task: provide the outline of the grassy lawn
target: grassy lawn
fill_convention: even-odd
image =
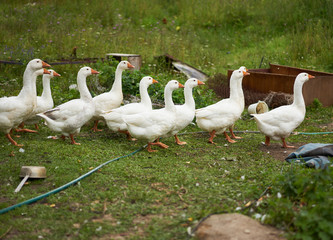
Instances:
[[[175,145],[173,138],[162,139],[170,147],[152,154],[144,150],[132,156],[110,163],[80,182],[57,194],[52,195],[33,204],[22,206],[0,216],[1,222],[0,236],[8,231],[3,239],[58,239],[62,238],[77,239],[99,238],[106,239],[185,239],[187,235],[187,227],[193,227],[203,217],[211,213],[230,212],[239,212],[252,216],[259,212],[263,214],[269,210],[258,207],[244,208],[245,204],[258,198],[268,186],[273,186],[273,191],[281,191],[274,184],[278,178],[286,174],[292,168],[290,164],[275,158],[269,153],[270,147],[262,149],[261,143],[265,138],[259,133],[238,133],[244,138],[233,144],[228,144],[222,135],[216,138],[216,145],[207,144],[208,134],[202,133],[196,126],[188,126],[180,137],[189,144],[182,146]],[[143,146],[144,142],[128,142],[124,136],[113,133],[106,129],[99,133],[92,133],[88,124],[77,138],[81,146],[70,145],[68,141],[47,139],[52,133],[44,125],[38,134],[23,133],[18,140],[25,145],[22,149],[9,145],[5,138],[1,137],[1,152],[0,171],[2,176],[0,206],[4,208],[44,193],[61,186],[111,159],[131,153]],[[308,109],[307,117],[298,130],[304,132],[309,131],[314,132],[327,131],[327,127],[332,121],[332,107],[328,108]],[[32,166],[45,166],[47,170],[47,178],[43,180],[30,180],[17,195],[13,193],[20,181],[19,174],[20,168],[25,165]],[[332,135],[293,135],[287,140],[291,143],[298,144],[313,142],[332,143]],[[255,121],[249,120],[246,111],[236,125],[237,131],[256,130]],[[293,166],[305,176],[311,176],[316,170]],[[291,219],[284,219],[279,222],[282,229],[290,231],[283,221],[287,222]],[[273,193],[265,201],[267,205],[270,200],[277,200]],[[272,148],[282,143],[273,142]],[[237,206],[243,209],[237,211]]]

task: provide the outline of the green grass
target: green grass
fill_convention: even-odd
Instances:
[[[333,7],[329,0],[303,1],[278,1],[273,3],[269,1],[247,1],[237,0],[225,2],[217,1],[179,1],[173,2],[156,0],[152,1],[78,1],[59,0],[38,2],[24,1],[4,1],[0,8],[1,15],[0,59],[27,61],[35,57],[47,60],[52,60],[69,57],[74,46],[78,47],[78,57],[105,57],[105,53],[114,52],[134,53],[141,54],[145,63],[153,63],[155,56],[168,53],[210,74],[218,72],[225,73],[227,69],[234,69],[242,65],[252,68],[258,67],[263,56],[265,57],[262,67],[267,67],[269,62],[332,72],[332,37]],[[167,24],[162,24],[164,18]]]

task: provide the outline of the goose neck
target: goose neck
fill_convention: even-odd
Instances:
[[[168,110],[173,111],[175,108],[172,98],[172,93],[173,91],[167,88],[166,88],[164,92],[165,104],[165,108]]]
[[[238,98],[239,93],[238,90],[238,82],[237,80],[239,79],[233,79],[235,78],[231,77],[230,82],[230,97],[231,99],[235,99]]]
[[[191,108],[195,108],[195,102],[193,97],[192,88],[187,86],[186,85],[184,91],[185,105],[186,105]]]
[[[298,107],[304,110],[305,112],[305,104],[302,92],[302,88],[303,84],[302,82],[296,81],[294,85],[294,96],[293,105]]]
[[[238,81],[237,89],[238,89],[237,93],[238,91],[238,96],[240,104],[242,109],[244,109],[245,104],[245,100],[243,91],[242,86],[242,81],[240,81],[239,83]]]
[[[85,76],[78,74],[77,80],[78,88],[78,89],[80,93],[80,99],[87,101],[92,101],[92,97],[90,93],[86,84],[86,76]]]
[[[46,99],[52,98],[51,93],[50,83],[50,79],[47,75],[43,75],[43,91],[41,97],[44,98],[48,98]]]
[[[122,75],[123,69],[122,69],[118,66],[115,73],[115,79],[111,89],[110,92],[121,92],[122,90]]]
[[[140,92],[141,103],[142,103],[146,106],[150,106],[152,105],[151,100],[148,93],[148,86],[145,85],[145,86],[141,84],[139,88]]]
[[[37,95],[36,90],[36,81],[37,75],[34,75],[34,71],[32,69],[28,68],[26,68],[23,75],[23,86],[18,96],[21,97],[27,96]],[[33,82],[33,79],[35,76],[35,80]]]

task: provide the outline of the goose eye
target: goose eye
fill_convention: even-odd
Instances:
[[[36,62],[39,63],[39,60]]]
[[[86,70],[89,71],[88,67]]]

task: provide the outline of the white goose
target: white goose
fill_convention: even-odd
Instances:
[[[38,125],[37,125],[41,118],[36,115],[36,114],[44,112],[54,107],[54,102],[53,102],[51,90],[50,85],[50,80],[54,77],[58,77],[61,75],[56,72],[52,69],[48,70],[51,74],[44,74],[42,79],[43,83],[43,91],[41,96],[37,96],[37,106],[34,110],[31,117],[25,121],[25,124],[34,124],[36,129],[39,130]]]
[[[227,140],[231,143],[236,142],[230,138],[225,131],[234,125],[235,121],[239,119],[243,110],[244,106],[241,101],[242,100],[239,96],[239,91],[238,87],[242,83],[243,76],[250,75],[246,71],[238,70],[233,71],[230,80],[230,97],[222,100],[212,105],[196,110],[196,121],[199,127],[204,130],[209,132],[210,135],[209,142],[214,144],[213,139],[215,135],[223,132]]]
[[[111,130],[126,134],[129,140],[133,140],[130,135],[127,129],[126,123],[124,121],[122,117],[126,115],[130,115],[152,110],[152,105],[151,100],[148,93],[148,87],[152,84],[159,82],[149,76],[146,76],[141,79],[139,87],[141,102],[137,103],[131,103],[112,110],[108,112],[100,115],[104,118],[107,125]]]
[[[170,133],[168,134],[174,135],[176,143],[176,144],[181,145],[187,144],[184,142],[180,141],[177,135],[177,133],[183,129],[187,126],[193,121],[195,114],[195,102],[193,97],[192,90],[194,87],[205,84],[201,81],[195,78],[189,78],[185,83],[184,91],[185,103],[182,105],[176,105],[176,119],[174,127]]]
[[[115,74],[115,79],[112,87],[110,91],[99,95],[93,98],[93,101],[95,105],[95,111],[94,115],[92,119],[94,121],[93,132],[100,131],[97,127],[99,120],[103,120],[103,118],[101,114],[107,111],[109,111],[120,106],[123,100],[122,85],[122,72],[127,69],[132,69],[135,67],[127,61],[121,61],[118,65]]]
[[[91,119],[95,111],[95,106],[92,100],[92,97],[90,93],[86,84],[86,77],[95,74],[99,73],[89,67],[84,67],[79,70],[77,77],[77,83],[80,94],[80,99],[75,99],[60,105],[53,109],[47,111],[36,115],[45,119],[47,125],[51,130],[62,133],[63,140],[65,136],[69,136],[71,140],[71,144],[81,145],[74,141],[74,134],[79,133],[82,126]]]
[[[42,67],[51,67],[40,59],[34,59],[28,63],[23,76],[23,86],[18,96],[6,97],[0,98],[0,129],[5,135],[12,144],[18,146],[24,146],[16,143],[11,137],[10,133],[12,129],[16,127],[25,120],[26,116],[30,115],[36,105],[36,79],[38,75],[49,74],[49,72]]]
[[[139,114],[127,115],[123,117],[123,118],[127,125],[127,128],[131,135],[139,139],[144,139],[148,141],[148,146],[147,148],[148,152],[154,152],[157,150],[152,150],[151,147],[153,145],[157,145],[163,148],[167,148],[168,146],[162,143],[158,139],[164,136],[171,130],[175,123],[176,115],[176,111],[175,106],[172,100],[172,92],[176,89],[185,87],[176,80],[169,81],[164,90],[165,108],[143,112]]]
[[[245,100],[243,91],[242,86],[242,81],[238,81],[237,88],[238,95],[240,106],[239,111],[240,109],[240,117],[242,113],[243,113],[245,105]],[[239,137],[234,134],[233,129],[234,125],[233,125],[229,127],[230,135],[231,133],[231,138],[240,139],[242,139],[242,137]],[[240,70],[244,72],[248,72],[248,71],[245,66],[241,66],[238,70]],[[232,142],[234,142],[233,140]]]
[[[304,119],[306,111],[304,100],[302,93],[302,88],[303,84],[311,78],[315,77],[311,75],[306,73],[300,73],[296,78],[294,85],[294,99],[292,104],[279,107],[272,110],[268,112],[260,114],[251,114],[254,118],[257,124],[258,128],[265,136],[265,145],[269,146],[271,137],[274,140],[282,140],[283,146],[285,148],[294,148],[294,146],[288,146],[285,141],[292,131],[300,125]]]

